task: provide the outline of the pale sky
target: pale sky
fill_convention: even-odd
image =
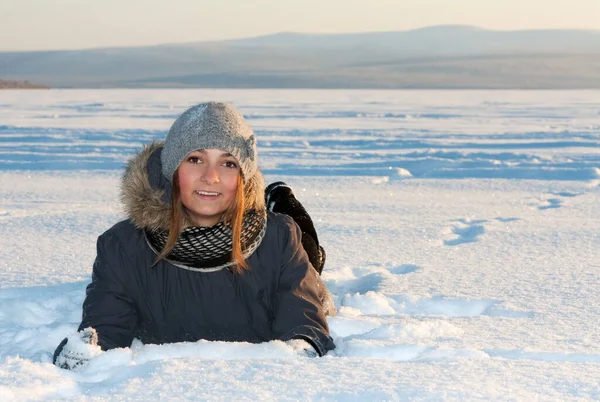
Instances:
[[[250,37],[285,31],[308,33],[332,33],[406,30],[434,25],[463,24],[498,30],[567,28],[600,30],[600,0],[211,0],[0,0],[0,51],[81,49],[97,47],[134,46]]]

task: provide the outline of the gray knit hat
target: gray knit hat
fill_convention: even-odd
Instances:
[[[183,161],[186,155],[195,150],[212,148],[225,150],[235,157],[240,165],[243,177],[245,183],[257,173],[257,155],[256,138],[251,128],[233,105],[214,102],[209,102],[194,106],[185,111],[172,125],[166,138],[161,155],[162,172],[165,177],[170,182],[175,171]]]

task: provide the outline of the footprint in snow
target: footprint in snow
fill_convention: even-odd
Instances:
[[[543,200],[537,208],[540,210],[553,209],[561,207],[563,201],[557,198],[552,198],[550,199]]]
[[[507,218],[497,217],[493,219],[503,223],[508,223],[521,220],[520,218],[511,217]]]
[[[582,194],[578,193],[570,192],[566,191],[561,192],[553,192],[543,196],[541,200],[537,200],[539,201],[537,207],[538,210],[543,210],[560,208],[564,203],[566,198],[573,198]]]
[[[476,242],[481,235],[485,232],[484,223],[489,222],[486,220],[481,220],[459,219],[448,229],[455,237],[443,241],[445,246],[456,246],[462,244]]]
[[[415,272],[420,268],[416,265],[410,264],[404,264],[399,266],[390,268],[389,272],[395,275],[404,275]]]
[[[576,193],[564,191],[565,192],[561,192],[551,193],[553,195],[570,198],[580,195],[579,193]]]

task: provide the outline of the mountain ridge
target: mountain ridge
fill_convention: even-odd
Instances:
[[[453,88],[457,86],[468,88],[523,88],[527,89],[558,88],[600,88],[600,30],[543,30],[495,31],[466,25],[444,25],[401,31],[333,34],[311,34],[284,32],[248,38],[132,47],[113,47],[62,51],[0,52],[0,78],[42,83],[53,87],[78,88],[117,87],[220,87],[243,88]]]

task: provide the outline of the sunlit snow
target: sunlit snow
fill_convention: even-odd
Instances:
[[[51,90],[47,91],[0,91],[0,400],[262,400],[600,400],[600,91],[390,91],[228,90]],[[339,313],[328,321],[338,349],[321,359],[297,357],[289,346],[279,341],[262,344],[207,342],[161,345],[141,345],[102,353],[80,374],[61,370],[51,364],[51,356],[59,341],[76,330],[95,252],[95,239],[124,216],[118,201],[118,180],[126,159],[147,142],[163,138],[172,121],[187,107],[206,100],[233,101],[258,134],[259,161],[268,181],[286,180],[313,216],[328,257],[323,277],[334,297]]]

